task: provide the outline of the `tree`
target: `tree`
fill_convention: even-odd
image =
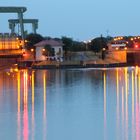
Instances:
[[[72,46],[73,44],[73,40],[70,38],[66,37],[62,37],[62,41],[64,45],[63,44],[64,55],[67,60],[67,58],[68,52]]]
[[[95,52],[95,53],[98,52],[99,52],[104,48],[108,49],[107,48],[107,39],[101,36],[101,37],[96,38],[91,41],[91,50]]]
[[[75,41],[73,41],[73,44],[71,48],[70,46],[70,51],[74,52],[85,51],[86,51],[86,48],[83,42]]]
[[[34,50],[34,45],[39,42],[45,39],[44,38],[44,37],[39,34],[35,34],[31,33],[32,34],[27,35],[26,40],[27,40],[26,47],[28,49],[32,49],[33,48]]]
[[[44,49],[43,54],[43,55],[48,56],[54,56],[55,54],[54,49],[49,45],[48,45],[44,46],[45,51]]]

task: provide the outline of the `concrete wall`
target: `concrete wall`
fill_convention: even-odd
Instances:
[[[132,64],[136,65],[134,64],[140,65],[140,52],[131,52],[127,53],[127,61],[128,63],[134,65]]]
[[[25,50],[23,56],[23,60],[26,61],[33,61],[34,59],[34,52],[32,52],[29,50]]]
[[[46,58],[43,54],[42,56],[42,49],[44,49],[44,47],[36,47],[36,60],[38,61],[42,60],[40,61],[45,60],[46,60]]]
[[[44,49],[44,45],[43,47],[36,47],[36,60],[39,61],[46,60],[46,58],[43,54],[42,56],[42,49]],[[57,57],[63,57],[63,51],[62,46],[52,46],[52,48],[54,48],[56,58]]]
[[[126,51],[121,51],[117,50],[119,51],[110,51],[108,55],[108,57],[123,63],[127,61],[127,58]]]
[[[63,57],[63,51],[62,46],[52,46],[53,49],[54,47],[55,52],[55,56],[58,57]]]

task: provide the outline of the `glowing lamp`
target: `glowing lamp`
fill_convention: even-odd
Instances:
[[[27,55],[24,51],[23,53],[23,57],[25,57]]]
[[[138,45],[135,45],[135,48],[138,48]]]
[[[127,47],[125,47],[124,50],[127,50]]]
[[[31,52],[35,51],[33,50],[35,49],[31,49]]]

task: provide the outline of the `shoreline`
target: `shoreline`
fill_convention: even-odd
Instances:
[[[135,66],[135,65],[124,63],[112,63],[110,64],[87,64],[81,65],[83,64],[77,65],[71,65],[73,64],[69,65],[57,65],[59,64],[53,65],[34,65],[30,67],[33,69],[73,69],[77,68],[75,69],[82,68],[111,68],[124,67]]]

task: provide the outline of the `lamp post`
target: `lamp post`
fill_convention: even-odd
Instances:
[[[91,43],[91,40],[87,40],[89,41],[84,41],[84,42],[86,46],[86,52],[88,49],[88,44]]]

